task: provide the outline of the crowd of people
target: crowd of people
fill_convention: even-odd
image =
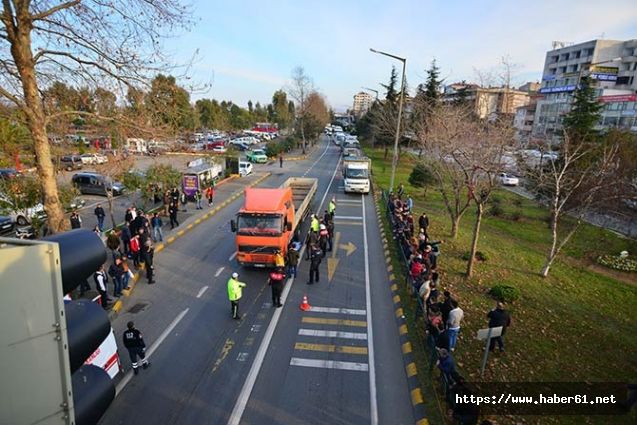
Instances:
[[[453,354],[458,346],[458,338],[464,317],[464,313],[457,298],[449,291],[442,288],[439,268],[440,246],[444,241],[431,239],[429,232],[429,218],[424,212],[414,220],[413,201],[405,192],[402,183],[395,193],[388,193],[387,205],[392,226],[393,237],[402,253],[414,296],[418,301],[418,312],[424,319],[425,333],[431,356],[431,367],[436,364],[446,388],[446,397],[454,419],[463,424],[476,424],[479,416],[478,410],[475,406],[455,404],[455,394],[469,394],[470,391],[457,369]],[[512,322],[503,302],[498,302],[493,310],[487,313],[488,327],[503,327],[502,336],[490,339],[489,349],[494,350],[497,343],[500,352],[504,351],[504,336],[506,329]]]

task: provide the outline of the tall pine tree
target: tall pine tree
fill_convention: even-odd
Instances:
[[[383,84],[381,85],[387,90],[385,99],[392,105],[397,104],[399,96],[399,92],[397,88],[398,82],[398,77],[397,72],[395,66],[392,66],[392,69],[389,82],[387,85]]]
[[[600,119],[603,106],[597,100],[594,87],[591,86],[591,81],[587,76],[580,79],[580,83],[574,94],[574,99],[569,113],[564,117],[563,122],[564,131],[574,140],[588,140],[595,135],[594,127]]]
[[[424,92],[423,94],[426,101],[430,104],[435,104],[440,98],[440,90],[442,81],[440,79],[440,71],[435,59],[433,59],[430,67],[427,71],[427,79],[425,83]]]

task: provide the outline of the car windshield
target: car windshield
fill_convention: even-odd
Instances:
[[[367,179],[368,177],[368,170],[366,169],[357,169],[347,168],[346,171],[346,178],[361,179]]]
[[[237,224],[238,234],[249,235],[271,235],[273,236],[282,234],[282,219],[280,215],[256,214],[239,214]]]

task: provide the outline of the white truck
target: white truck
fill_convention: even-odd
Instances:
[[[344,193],[363,193],[368,194],[370,190],[370,182],[371,160],[365,157],[350,157],[343,159],[342,171],[344,180]]]

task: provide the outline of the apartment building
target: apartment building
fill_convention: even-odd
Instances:
[[[563,117],[570,111],[574,93],[582,77],[590,77],[599,100],[605,105],[597,129],[603,129],[616,127],[637,132],[637,77],[637,39],[623,41],[617,40],[594,40],[571,45],[555,42],[552,49],[546,55],[540,91],[542,97],[537,103],[532,132],[533,136],[554,138],[561,135]]]
[[[499,87],[492,87],[484,88],[475,84],[455,83],[445,87],[444,91],[443,100],[449,102],[457,101],[462,94],[465,100],[473,104],[476,115],[483,119],[490,119],[500,115],[509,115],[513,116],[518,108],[529,103],[530,99],[529,92],[513,88]]]
[[[354,95],[353,112],[355,116],[359,117],[365,113],[371,106],[373,102],[373,98],[370,94],[361,91]]]

